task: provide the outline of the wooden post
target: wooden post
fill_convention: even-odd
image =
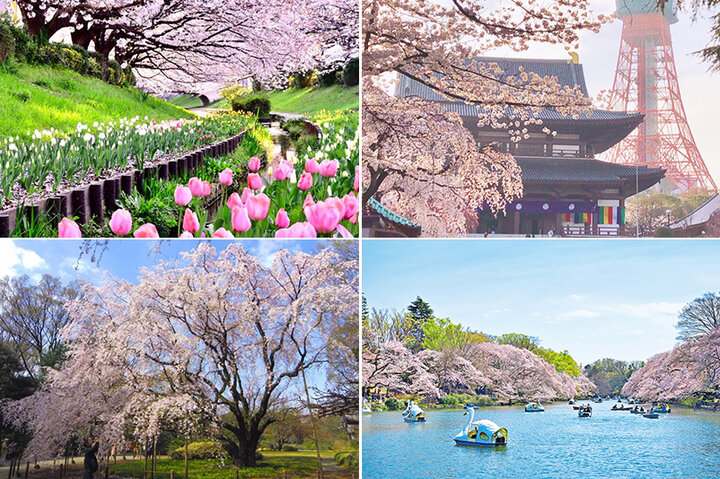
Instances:
[[[174,474],[174,470],[171,470],[170,473],[170,479],[175,479]]]
[[[313,433],[318,463],[318,479],[324,479],[323,467],[320,453],[319,444],[316,421],[311,408],[311,404],[309,395],[309,391],[306,379],[305,368],[301,368],[304,386],[306,394],[307,404],[313,430]]]
[[[235,473],[235,478],[238,479],[239,479],[239,469],[236,468]]]

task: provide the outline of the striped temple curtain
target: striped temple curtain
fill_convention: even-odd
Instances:
[[[598,217],[598,224],[604,225],[617,224],[621,225],[625,223],[625,207],[599,207],[597,211]],[[592,223],[592,213],[565,213],[561,215],[562,221],[578,224]]]

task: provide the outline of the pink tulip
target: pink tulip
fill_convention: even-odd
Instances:
[[[233,171],[229,168],[225,168],[219,175],[219,182],[224,185],[229,187],[232,183],[233,179]]]
[[[232,239],[235,237],[234,236],[231,232],[226,230],[226,229],[221,227],[213,233],[212,238],[228,239]]]
[[[306,222],[298,222],[287,228],[280,229],[276,231],[275,236],[277,238],[317,238],[317,233],[314,228],[310,223]]]
[[[354,185],[354,189],[355,191],[359,191],[360,183],[360,177],[359,170],[359,166],[356,166],[355,171]]]
[[[234,207],[239,206],[243,206],[243,203],[240,196],[236,193],[232,193],[234,194],[231,194],[227,201],[227,206],[232,210]]]
[[[114,234],[120,236],[124,236],[128,234],[132,228],[132,219],[131,215],[128,211],[123,209],[119,209],[114,212],[109,223],[109,225]]]
[[[175,203],[181,206],[186,206],[192,200],[193,194],[190,188],[180,185],[178,185],[175,190],[174,197]]]
[[[68,218],[63,218],[60,222],[58,226],[59,238],[81,238],[82,236],[80,229],[76,222]]]
[[[342,200],[337,199],[340,203],[340,207],[331,198],[325,201],[319,201],[314,205],[306,207],[303,210],[308,221],[318,233],[329,233],[336,229],[339,222],[343,217],[344,211],[344,205],[342,205]]]
[[[156,228],[154,224],[150,223],[145,223],[137,229],[135,231],[132,235],[136,238],[160,238]]]
[[[298,189],[302,191],[306,191],[310,189],[313,185],[313,178],[311,173],[303,172],[298,182]]]
[[[260,158],[256,157],[252,157],[249,161],[248,165],[248,169],[251,171],[255,172],[259,170],[260,168],[261,162]]]
[[[350,221],[354,224],[357,220],[357,214],[359,210],[359,203],[357,199],[354,194],[349,193],[342,198],[344,205],[344,214],[343,218]]]
[[[211,194],[212,190],[212,188],[209,182],[207,181],[203,181],[202,184],[202,195],[200,196],[206,196]]]
[[[338,232],[343,238],[354,238],[352,234],[343,226],[339,223],[336,228],[336,233],[336,237]]]
[[[191,211],[189,208],[185,210],[183,222],[183,228],[184,230],[194,234],[196,232],[200,229],[200,226],[198,218],[195,212]]]
[[[311,194],[308,194],[305,199],[303,205],[303,209],[307,207],[315,204],[314,200]]]
[[[204,196],[203,181],[196,177],[192,177],[188,183],[188,187],[190,190],[192,195],[197,197]]]
[[[184,231],[179,237],[179,238],[186,239],[190,239],[194,238],[194,235],[191,233],[187,231]]]
[[[273,172],[273,176],[278,180],[285,180],[290,178],[294,170],[293,164],[286,160],[283,160],[277,167]]]
[[[258,174],[252,173],[248,175],[248,184],[251,189],[256,190],[257,190],[263,187],[263,183],[262,179]]]
[[[326,160],[328,159],[322,161],[320,165],[320,174],[325,177],[332,177],[336,174],[339,167],[339,160]]]
[[[232,209],[231,219],[233,231],[241,232],[246,232],[251,228],[251,224],[250,220],[248,216],[247,209],[243,206],[237,206]]]
[[[305,171],[312,174],[319,173],[320,171],[320,166],[316,159],[314,158],[310,158],[306,160],[305,167]]]
[[[278,212],[275,219],[275,225],[279,228],[286,228],[289,226],[290,222],[288,214],[283,207]]]
[[[255,221],[263,220],[268,214],[271,199],[264,194],[257,195],[249,196],[246,202],[247,211],[250,218]]]
[[[254,194],[253,190],[247,187],[246,186],[243,190],[241,199],[243,204],[247,203],[247,198],[254,195]]]

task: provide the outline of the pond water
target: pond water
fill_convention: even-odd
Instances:
[[[362,477],[367,479],[484,478],[720,478],[720,414],[677,408],[658,419],[650,419],[624,411],[611,411],[612,401],[607,401],[593,405],[593,418],[580,418],[569,404],[545,405],[547,411],[540,413],[524,413],[522,406],[481,408],[475,411],[475,420],[488,419],[508,429],[508,447],[488,448],[455,446],[453,438],[468,422],[463,410],[426,410],[427,424],[404,423],[400,412],[376,412],[362,417]]]

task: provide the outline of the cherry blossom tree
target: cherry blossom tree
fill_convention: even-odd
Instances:
[[[438,379],[436,375],[430,372],[423,362],[399,341],[388,341],[378,351],[363,350],[362,373],[363,389],[378,389],[384,387],[390,392],[397,394],[418,395],[422,397],[437,398],[441,395],[438,385]]]
[[[4,411],[17,424],[25,424],[35,433],[27,454],[38,458],[56,454],[73,434],[98,436],[106,452],[112,445],[121,446],[130,437],[145,442],[169,427],[188,436],[199,430],[217,436],[238,466],[255,466],[258,441],[293,388],[295,379],[306,369],[321,367],[328,359],[326,353],[331,334],[347,318],[357,313],[357,259],[342,260],[329,249],[313,254],[278,251],[270,268],[262,265],[259,259],[246,252],[240,243],[232,243],[220,252],[206,242],[177,259],[158,262],[155,266],[142,270],[138,284],[110,279],[100,286],[85,285],[82,301],[74,301],[67,305],[73,320],[62,332],[68,342],[70,359],[61,369],[50,373],[43,389],[29,398],[5,404]]]
[[[252,0],[108,0],[101,2],[90,2],[86,0],[19,0],[18,4],[25,24],[31,34],[48,38],[62,29],[69,29],[73,43],[88,48],[92,45],[95,50],[133,68],[143,86],[156,92],[197,90],[211,84],[223,84],[249,78],[270,81],[291,71],[325,67],[326,62],[335,64],[357,54],[357,37],[358,13],[356,4],[348,0],[335,0],[327,5],[315,0],[270,0],[263,2]]]
[[[519,168],[510,155],[498,152],[491,147],[480,148],[457,114],[446,112],[440,104],[417,98],[396,98],[389,94],[397,75],[405,75],[421,83],[445,99],[481,107],[477,125],[507,130],[514,142],[527,137],[527,126],[541,124],[537,113],[544,108],[553,108],[563,114],[574,116],[589,112],[589,101],[579,90],[560,86],[555,79],[524,71],[515,76],[506,76],[496,63],[477,61],[477,57],[494,48],[508,47],[517,52],[526,51],[533,42],[565,44],[568,49],[577,47],[579,31],[596,31],[610,18],[591,13],[587,0],[545,0],[530,2],[515,0],[494,6],[475,0],[457,0],[450,2],[415,0],[362,0],[363,28],[361,39],[363,86],[363,163],[364,203],[374,196],[387,206],[421,225],[426,236],[465,234],[475,217],[477,207],[500,212],[510,200],[523,194]]]

